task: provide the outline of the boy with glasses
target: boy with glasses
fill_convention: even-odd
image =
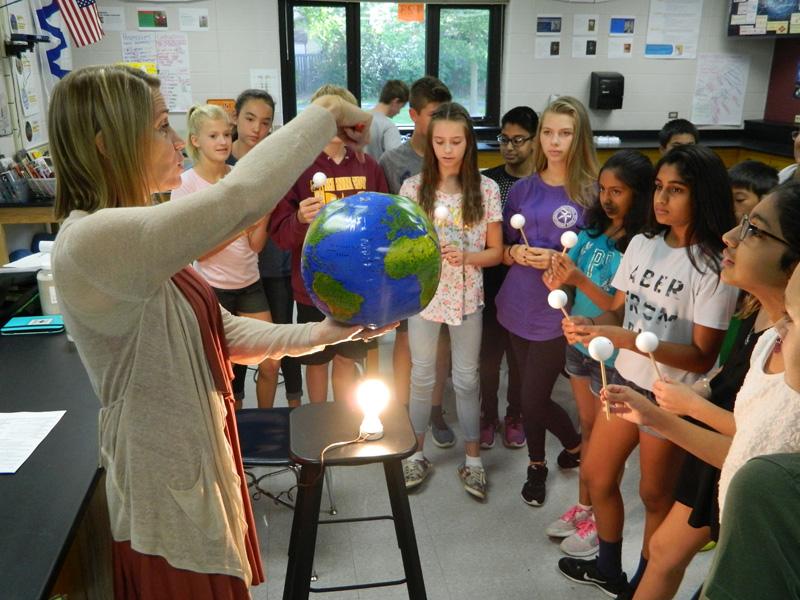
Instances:
[[[480,441],[483,449],[493,448],[495,435],[499,428],[498,401],[498,391],[500,380],[500,366],[504,353],[507,358],[508,370],[507,407],[503,431],[503,444],[509,448],[520,448],[526,446],[526,439],[521,419],[520,404],[520,380],[517,362],[512,358],[508,332],[497,322],[495,299],[509,268],[502,264],[483,269],[484,287],[484,302],[482,339],[480,361],[481,409]],[[501,134],[497,137],[504,163],[493,168],[485,170],[482,174],[494,180],[500,188],[502,206],[504,207],[509,190],[518,180],[531,175],[534,171],[533,150],[533,141],[538,124],[538,115],[531,107],[519,106],[508,111],[501,119]]]

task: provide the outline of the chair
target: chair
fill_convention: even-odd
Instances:
[[[253,499],[258,500],[262,495],[282,505],[294,510],[294,505],[290,490],[274,494],[262,486],[262,480],[290,470],[299,483],[300,467],[289,458],[289,415],[293,408],[284,407],[267,409],[242,409],[236,412],[236,418],[243,464],[248,482],[248,488],[253,489]],[[329,500],[329,515],[337,515],[331,481],[326,477],[326,487]],[[276,468],[257,477],[251,470],[257,467]]]

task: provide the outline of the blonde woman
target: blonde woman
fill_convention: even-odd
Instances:
[[[62,311],[101,404],[99,419],[100,464],[104,467],[113,545],[115,599],[247,599],[249,586],[263,581],[257,538],[239,452],[229,379],[230,359],[254,361],[307,352],[324,345],[367,335],[357,328],[341,326],[329,320],[307,325],[279,325],[234,316],[220,307],[210,287],[187,264],[269,214],[287,188],[337,130],[348,143],[357,144],[361,137],[355,127],[369,129],[370,115],[333,97],[321,97],[282,131],[256,147],[225,180],[188,196],[153,206],[149,195],[179,187],[184,143],[171,127],[158,79],[126,66],[93,66],[73,71],[54,88],[49,114],[50,146],[57,176],[56,216],[65,219],[52,254]]]
[[[258,269],[258,254],[265,246],[267,239],[266,219],[262,218],[233,239],[225,242],[199,258],[193,265],[212,287],[220,304],[232,314],[272,322],[270,312]],[[189,108],[187,119],[189,143],[185,147],[195,166],[181,174],[181,186],[172,191],[172,198],[176,199],[213,185],[227,175],[231,168],[227,163],[231,150],[232,140],[231,135],[232,125],[226,112],[217,105],[200,105]],[[256,385],[257,400],[259,408],[269,408],[273,406],[277,385],[279,361],[268,359],[259,364]],[[244,396],[244,380],[247,372],[246,367],[234,372],[233,389],[238,409]]]
[[[575,98],[564,96],[551,103],[541,116],[534,141],[535,173],[515,184],[509,192],[504,211],[504,263],[511,267],[496,298],[498,322],[510,332],[511,344],[522,375],[521,408],[529,455],[526,480],[521,493],[524,502],[532,506],[540,506],[545,502],[547,469],[545,458],[545,433],[548,429],[557,437],[564,448],[558,459],[559,465],[577,468],[580,460],[581,438],[567,413],[551,399],[552,389],[565,364],[566,343],[561,327],[561,313],[547,305],[548,290],[541,277],[551,264],[551,255],[561,249],[560,238],[564,231],[577,231],[583,223],[584,212],[596,199],[597,164],[588,115],[582,104]],[[517,212],[525,217],[524,233],[530,246],[524,243],[520,231],[510,227],[509,218]]]

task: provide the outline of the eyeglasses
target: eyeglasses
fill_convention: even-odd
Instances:
[[[533,135],[525,137],[526,136],[517,136],[510,138],[506,136],[501,134],[496,138],[500,145],[511,145],[516,148],[520,146],[524,143],[530,140],[534,137]]]
[[[742,219],[739,234],[739,240],[743,241],[752,235],[759,236],[765,236],[773,239],[791,248],[791,245],[785,240],[758,227],[754,225],[750,222],[749,216],[746,213]]]
[[[788,326],[791,320],[788,314],[784,314],[784,316],[776,322],[773,326],[777,333],[780,340],[784,340],[788,333]]]

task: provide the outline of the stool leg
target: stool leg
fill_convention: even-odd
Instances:
[[[403,562],[409,596],[410,600],[426,600],[426,594],[411,513],[403,475],[401,461],[397,460],[384,461],[384,469],[397,539]]]
[[[324,473],[320,473],[321,465],[307,464],[301,467],[297,499],[295,506],[289,548],[289,555],[283,596],[283,600],[303,600],[308,598],[311,579],[321,500]]]
[[[337,510],[335,504],[333,492],[333,468],[329,468],[326,472],[325,479],[325,485],[329,501],[329,514],[333,516],[337,515]]]

